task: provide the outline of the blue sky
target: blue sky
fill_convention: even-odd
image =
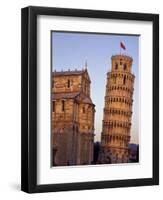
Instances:
[[[62,32],[52,32],[52,68],[57,71],[70,69],[71,70],[80,69],[84,68],[85,62],[87,60],[88,67],[88,72],[90,76],[91,80],[91,97],[93,101],[96,106],[95,121],[95,140],[100,140],[100,136],[102,128],[103,111],[106,81],[106,74],[111,68],[111,56],[120,53],[120,42],[124,43],[126,47],[126,50],[121,50],[121,53],[131,56],[133,58],[133,62],[132,71],[135,76],[134,92],[133,101],[134,99],[133,106],[132,126],[131,133],[131,142],[138,143],[139,139],[138,137],[139,133],[139,69],[139,51],[138,53],[139,46],[139,36],[131,35],[100,34],[90,33]]]

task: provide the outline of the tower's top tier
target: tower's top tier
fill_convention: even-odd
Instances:
[[[113,55],[111,59],[112,59],[112,71],[123,72],[130,72],[131,74],[132,61],[133,61],[132,57],[124,55]]]

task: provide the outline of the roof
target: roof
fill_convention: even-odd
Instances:
[[[130,59],[128,60],[133,61],[133,58],[130,56],[123,54],[118,54],[116,55],[112,55],[112,57],[110,58],[115,59],[113,58],[118,59],[116,58],[121,59]]]
[[[92,98],[86,97],[82,100],[84,103],[93,104],[92,100],[90,99]]]
[[[52,96],[52,100],[68,99],[75,99],[77,97],[79,97],[79,99],[77,99],[83,103],[89,104],[93,104],[93,103],[90,97],[84,95],[83,93],[79,92],[74,92],[72,93],[53,93]]]
[[[55,76],[66,76],[79,75],[83,75],[85,72],[87,74],[89,82],[91,82],[87,69],[78,70],[76,70],[78,69],[74,70],[70,71],[72,70],[64,71],[56,71],[52,72],[52,75]]]
[[[64,99],[72,99],[76,97],[81,93],[79,92],[76,92],[72,93],[56,93],[52,94],[52,98],[53,100]]]
[[[55,71],[51,73],[55,76],[68,75],[80,75],[84,73],[86,71],[84,70],[76,70],[70,71],[71,70],[67,71],[57,71],[59,72]]]

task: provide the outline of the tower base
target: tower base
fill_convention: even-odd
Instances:
[[[122,148],[106,147],[102,147],[101,152],[100,150],[100,155],[99,162],[102,164],[107,164],[122,163],[128,163],[129,161],[129,150],[126,148]]]

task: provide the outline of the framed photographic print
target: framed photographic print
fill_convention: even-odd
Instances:
[[[22,190],[29,193],[74,190],[106,188],[154,185],[159,185],[159,16],[155,14],[133,13],[91,10],[39,7],[30,6],[22,9],[22,127],[22,149],[21,164]]]

